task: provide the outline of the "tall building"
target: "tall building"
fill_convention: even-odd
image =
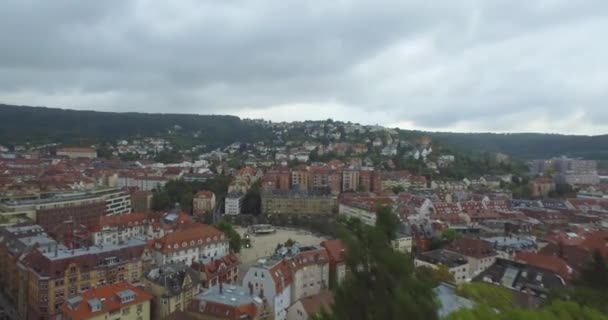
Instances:
[[[119,319],[147,320],[151,319],[150,308],[152,296],[140,288],[132,285],[126,282],[119,282],[114,284],[106,285],[90,289],[77,296],[67,299],[62,309],[63,319],[68,320],[85,320],[89,319],[94,320]]]
[[[237,215],[241,214],[241,210],[244,196],[242,193],[238,192],[231,192],[226,195],[225,202],[225,214],[228,215]]]
[[[19,263],[19,286],[18,303],[22,319],[52,319],[61,314],[61,307],[66,300],[77,296],[93,287],[116,283],[121,281],[138,282],[142,273],[142,260],[146,246],[145,240],[132,240],[118,245],[95,246],[71,250],[57,244],[54,248],[37,249],[23,256]]]
[[[292,188],[296,189],[300,191],[308,191],[309,189],[309,173],[307,169],[305,168],[298,168],[300,169],[296,169],[292,170],[291,174],[291,178]]]
[[[349,169],[344,169],[342,172],[342,190],[343,192],[350,191],[358,191],[359,185],[359,176],[360,178],[359,170],[354,168],[347,168]]]
[[[580,185],[596,185],[600,183],[600,180],[597,169],[597,162],[593,160],[587,160],[573,159],[562,157],[555,160],[556,177],[556,182],[561,184]]]

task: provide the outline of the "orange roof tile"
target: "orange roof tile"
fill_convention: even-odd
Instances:
[[[119,310],[125,307],[152,300],[152,295],[149,294],[141,289],[126,282],[119,282],[114,284],[99,287],[88,290],[81,295],[82,299],[79,304],[72,309],[66,302],[63,307],[64,314],[69,318],[74,319],[87,319],[113,311]],[[117,294],[125,290],[132,290],[135,294],[135,298],[131,301],[123,303],[121,301]],[[98,299],[101,303],[101,310],[93,312],[88,302],[93,299]]]

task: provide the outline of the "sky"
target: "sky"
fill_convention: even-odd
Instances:
[[[93,1],[3,0],[0,5],[0,103],[101,111],[218,114],[282,121],[331,119],[412,129],[467,132],[547,132],[571,134],[608,134],[608,1],[604,0],[460,0],[432,1],[384,0],[246,0],[182,0],[170,1],[116,0]]]

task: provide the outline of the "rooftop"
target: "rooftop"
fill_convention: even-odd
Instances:
[[[461,266],[467,264],[467,259],[463,256],[457,253],[441,249],[425,252],[417,255],[417,259],[428,263],[435,264],[441,264],[446,266],[450,268]]]

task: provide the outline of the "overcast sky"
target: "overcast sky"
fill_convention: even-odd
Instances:
[[[0,103],[94,110],[213,114],[228,114],[281,121],[333,118],[339,120],[425,130],[517,132],[521,131],[596,134],[608,134],[608,1],[542,0],[451,0],[441,1],[317,0],[117,1],[3,0],[0,5]]]

